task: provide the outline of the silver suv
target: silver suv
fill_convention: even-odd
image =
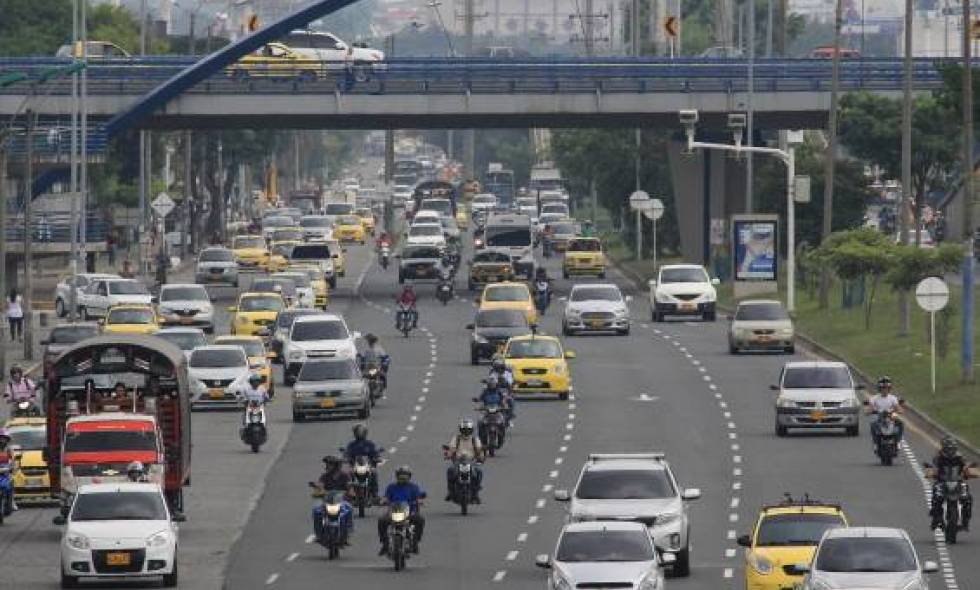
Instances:
[[[781,372],[778,384],[770,385],[771,389],[778,392],[775,402],[775,431],[777,436],[786,436],[790,428],[808,429],[821,428],[844,428],[849,436],[857,436],[859,432],[861,403],[856,392],[865,386],[856,383],[846,363],[827,361],[797,361],[786,363]]]
[[[685,501],[694,500],[700,497],[701,491],[696,488],[683,489],[678,484],[663,453],[592,453],[581,471],[573,495],[566,490],[556,490],[554,496],[556,501],[570,501],[569,516],[570,521],[612,521],[633,520],[645,524],[658,549],[675,557],[671,565],[673,573],[677,576],[689,575],[690,545],[689,522]]]

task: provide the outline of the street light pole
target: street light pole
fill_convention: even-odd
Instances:
[[[24,255],[23,323],[23,355],[25,360],[33,360],[33,287],[32,268],[33,264],[32,211],[33,187],[34,130],[36,120],[35,113],[29,109],[25,112],[26,122],[26,148],[25,169],[23,182],[24,186],[24,234],[23,241]]]
[[[961,381],[971,384],[974,380],[974,282],[975,230],[973,216],[974,181],[973,124],[972,62],[970,0],[963,0],[963,57],[964,61],[963,78],[963,128],[964,132],[962,173],[963,179],[963,198],[962,235],[963,243],[962,275],[962,306]]]

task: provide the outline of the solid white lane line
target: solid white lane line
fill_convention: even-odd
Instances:
[[[295,552],[289,555],[286,559],[287,562],[291,562],[295,560],[299,555],[299,553]]]
[[[279,577],[279,573],[273,573],[266,579],[265,583],[266,585],[270,585],[274,584]]]

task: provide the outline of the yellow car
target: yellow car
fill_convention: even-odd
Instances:
[[[365,243],[365,231],[360,218],[356,215],[342,215],[337,218],[335,227],[332,235],[341,242],[357,242],[363,244]]]
[[[321,75],[322,65],[319,61],[305,58],[299,53],[282,43],[269,43],[252,53],[243,57],[228,70],[229,76],[237,80],[246,80],[251,77],[276,78],[287,78],[298,77],[304,80],[315,80]]]
[[[42,503],[51,502],[50,489],[50,479],[47,464],[44,459],[44,449],[47,445],[46,436],[46,419],[42,417],[20,417],[10,419],[5,425],[11,437],[10,447],[17,467],[13,475],[14,494],[15,502],[26,503],[32,502]]]
[[[464,231],[468,229],[469,225],[469,216],[467,210],[462,206],[458,206],[456,215],[455,216],[456,223],[459,229]]]
[[[160,320],[153,308],[149,305],[135,304],[123,304],[111,307],[107,312],[103,322],[103,332],[118,334],[154,334],[159,330]]]
[[[365,232],[373,236],[375,235],[376,227],[376,220],[374,212],[371,208],[366,207],[356,209],[355,213],[360,219]]]
[[[479,304],[479,310],[502,309],[510,309],[519,310],[524,312],[529,324],[535,324],[537,320],[537,311],[527,285],[523,283],[513,282],[502,282],[485,285]]]
[[[571,381],[567,360],[576,357],[573,351],[564,351],[560,341],[555,337],[536,335],[510,337],[505,347],[503,355],[506,365],[512,370],[514,379],[513,389],[514,395],[527,395],[544,394],[555,395],[562,400],[567,400],[570,391]]]
[[[340,240],[336,239],[327,240],[327,242],[330,252],[333,257],[335,275],[339,277],[344,277],[346,274],[346,255],[347,249],[341,245]]]
[[[314,307],[326,310],[329,303],[329,285],[319,267],[315,265],[305,264],[291,264],[284,268],[285,272],[305,272],[310,278],[310,284],[314,292]]]
[[[591,237],[576,237],[568,241],[565,251],[562,270],[563,276],[566,280],[573,275],[593,275],[599,278],[605,278],[606,268],[606,261],[602,249],[601,241],[597,238]]]
[[[271,360],[263,339],[257,336],[233,336],[227,335],[217,337],[213,343],[217,345],[237,345],[243,348],[248,359],[250,370],[262,377],[262,384],[266,386],[270,396],[274,395],[274,381],[272,377],[272,369]]]
[[[230,334],[235,335],[244,335],[268,337],[271,333],[272,327],[279,312],[286,308],[284,300],[278,293],[264,292],[247,292],[240,295],[237,307],[229,307],[228,311],[232,313],[230,324]]]
[[[795,588],[802,583],[803,576],[788,573],[785,568],[799,563],[810,564],[822,535],[827,529],[848,526],[848,522],[840,506],[806,499],[800,501],[789,498],[778,504],[763,507],[751,534],[743,535],[737,539],[738,544],[745,547],[745,590],[785,590]]]
[[[268,270],[268,266],[270,257],[270,253],[263,237],[256,235],[240,235],[233,238],[231,247],[240,271],[249,271]]]
[[[272,241],[270,248],[270,255],[267,267],[270,274],[283,271],[289,265],[289,256],[294,246],[303,242],[295,240],[287,240],[283,241]]]

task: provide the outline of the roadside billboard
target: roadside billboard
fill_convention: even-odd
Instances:
[[[734,275],[735,281],[777,281],[778,257],[777,253],[778,239],[778,220],[773,216],[734,216],[732,220],[732,244]]]

